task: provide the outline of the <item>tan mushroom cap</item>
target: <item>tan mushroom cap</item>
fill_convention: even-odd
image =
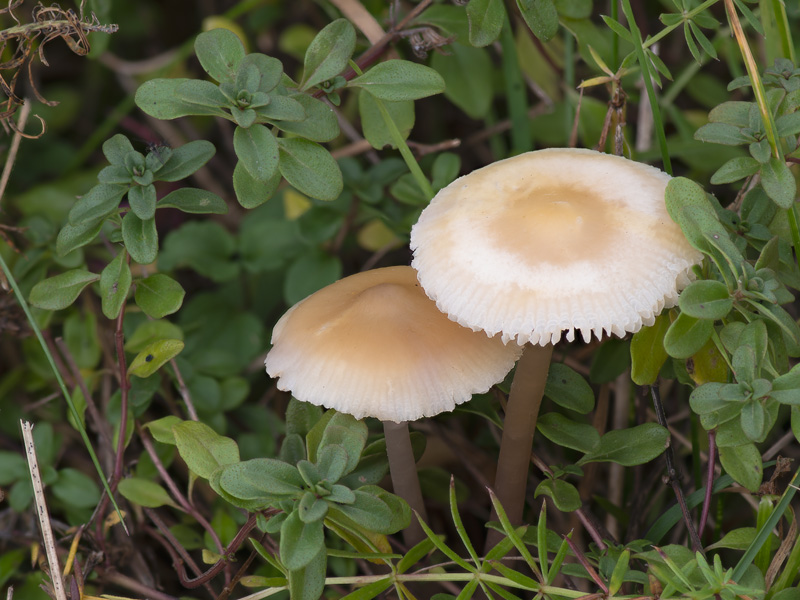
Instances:
[[[665,209],[664,192],[670,177],[656,168],[619,157],[583,149],[552,149],[530,152],[489,165],[460,178],[443,188],[426,208],[411,231],[412,264],[426,293],[454,320],[467,327],[518,342],[544,345],[557,342],[564,331],[571,342],[579,329],[585,341],[607,334],[623,335],[653,323],[656,315],[677,302],[678,292],[690,282],[692,265],[699,263],[703,256],[692,248]]]
[[[346,412],[358,418],[370,416],[386,421],[409,421],[451,410],[458,404],[468,401],[474,393],[485,392],[509,372],[522,350],[515,345],[506,346],[499,337],[492,338],[460,326],[447,318],[424,293],[411,267],[389,267],[352,275],[322,289],[292,307],[278,322],[273,330],[272,345],[265,362],[268,375],[278,378],[278,389],[289,391],[300,400]]]

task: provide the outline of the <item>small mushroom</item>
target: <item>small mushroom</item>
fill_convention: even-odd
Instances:
[[[460,326],[441,313],[421,289],[414,270],[409,267],[390,267],[360,273],[343,279],[320,290],[289,309],[274,327],[271,348],[265,362],[268,375],[278,378],[278,388],[290,392],[299,400],[336,409],[359,418],[370,416],[383,421],[394,489],[424,518],[425,513],[406,422],[452,410],[476,393],[485,392],[508,373],[521,352],[519,347]],[[424,535],[417,522],[413,522],[406,536],[406,542],[420,541]]]
[[[670,177],[656,168],[616,156],[583,149],[550,149],[531,152],[497,162],[459,178],[440,191],[426,208],[411,231],[412,264],[425,291],[450,318],[467,327],[526,346],[516,372],[506,412],[495,490],[512,523],[521,523],[532,442],[553,346],[564,334],[570,342],[579,330],[584,341],[612,334],[621,336],[652,324],[663,308],[676,304],[679,290],[690,282],[690,268],[701,261],[701,254],[692,248],[665,209],[664,192]]]

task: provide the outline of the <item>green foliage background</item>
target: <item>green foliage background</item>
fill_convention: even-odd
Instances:
[[[607,595],[787,597],[794,594],[800,551],[784,463],[772,471],[775,455],[796,457],[800,417],[800,339],[794,295],[800,287],[796,214],[800,75],[794,64],[800,9],[776,0],[638,1],[540,0],[401,3],[255,0],[173,3],[94,0],[85,7],[120,31],[87,33],[93,50],[83,58],[63,39],[76,32],[60,23],[51,40],[22,27],[4,50],[3,80],[20,71],[15,91],[48,126],[42,136],[2,147],[11,175],[0,201],[0,256],[8,267],[0,286],[0,588],[14,584],[14,598],[42,598],[43,569],[27,560],[39,542],[18,420],[31,420],[61,559],[80,566],[84,593],[169,598],[290,594],[297,598],[423,594],[573,597],[600,590]],[[429,446],[419,473],[431,516],[426,540],[410,549],[395,534],[413,518],[402,500],[385,491],[387,464],[379,425],[301,405],[276,389],[262,371],[272,326],[287,308],[330,282],[363,269],[409,263],[408,232],[434,193],[465,172],[526,150],[569,146],[595,148],[655,164],[674,175],[665,200],[670,214],[705,259],[677,307],[628,339],[558,345],[537,435],[526,524],[515,530],[496,505],[503,542],[479,555],[493,498],[482,490],[491,480],[509,380],[449,414],[419,424],[411,439],[418,457]],[[712,485],[711,520],[702,537],[707,554],[695,553],[669,487],[660,483],[663,449],[669,437],[689,508],[708,504],[703,486]],[[121,531],[90,458],[97,454],[133,535]],[[670,432],[648,415],[648,388],[659,376]],[[704,475],[710,440],[717,442],[722,469],[710,482]],[[29,42],[32,71],[10,59]],[[586,519],[587,513],[605,518],[610,532]],[[379,39],[364,34],[376,24],[389,34]],[[11,286],[33,307],[27,318]],[[24,25],[30,6],[13,9]],[[35,50],[46,41],[45,67]]]

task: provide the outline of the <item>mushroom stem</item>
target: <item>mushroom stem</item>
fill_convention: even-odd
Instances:
[[[417,512],[422,519],[427,522],[427,514],[422,495],[407,422],[396,423],[384,420],[383,424],[391,477],[394,493],[406,500],[413,511]],[[426,537],[424,532],[416,517],[412,516],[411,523],[403,532],[405,544],[409,547],[416,545]]]
[[[494,490],[512,525],[521,525],[525,500],[532,447],[539,411],[543,396],[553,350],[553,344],[542,346],[526,344],[522,356],[517,364],[506,408]],[[487,551],[502,538],[502,533],[492,529],[487,536],[486,547]],[[497,517],[493,511],[491,519],[496,521]]]

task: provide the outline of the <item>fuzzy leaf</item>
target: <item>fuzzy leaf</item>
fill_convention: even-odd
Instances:
[[[85,287],[98,280],[100,276],[82,269],[74,269],[58,275],[41,281],[32,288],[29,297],[29,303],[38,308],[46,310],[60,310],[68,307],[74,302]]]
[[[344,70],[355,48],[356,40],[356,34],[353,25],[346,19],[337,19],[322,29],[312,41],[305,54],[303,79],[299,89],[304,91],[318,84],[333,78]]]
[[[443,92],[445,88],[444,80],[436,71],[426,66],[403,60],[388,60],[375,66],[362,75],[350,81],[348,85],[352,87],[358,87],[369,90],[377,99],[393,101],[415,100]]]

